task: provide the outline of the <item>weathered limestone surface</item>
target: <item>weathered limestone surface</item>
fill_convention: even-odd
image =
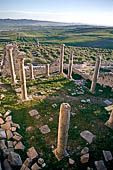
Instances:
[[[94,135],[90,132],[86,130],[82,132],[81,131],[80,136],[86,140],[90,145],[96,137],[95,135]]]
[[[109,161],[113,159],[112,155],[110,151],[104,151],[103,149],[103,154],[106,161]]]
[[[92,93],[96,92],[95,91],[95,89],[98,77],[100,66],[101,62],[101,58],[102,57],[98,56],[97,57],[95,68],[93,77],[90,91]]]
[[[73,62],[73,51],[71,51],[69,60],[68,73],[68,79],[72,79],[72,74]]]
[[[26,56],[27,55],[23,52],[21,52],[18,54],[18,58],[19,70],[20,76],[21,88],[22,100],[28,100],[27,93],[26,83],[26,79],[24,65],[24,59]]]
[[[16,84],[16,76],[14,67],[14,63],[12,54],[13,46],[12,44],[8,44],[6,47],[7,51],[6,50],[7,54],[7,57],[8,55],[10,69],[11,77],[11,82],[12,84]]]
[[[106,126],[112,129],[113,129],[113,109],[110,115],[109,119],[105,124]]]
[[[107,169],[104,164],[104,161],[102,160],[98,161],[95,161],[95,165],[97,169],[98,170],[107,170]]]
[[[30,73],[30,79],[33,80],[34,80],[34,73],[33,68],[33,64],[31,64],[29,65]]]
[[[68,156],[68,154],[66,150],[68,137],[68,133],[70,120],[70,112],[71,108],[69,104],[67,103],[63,103],[62,105],[61,103],[60,111],[59,122],[58,133],[58,137],[57,148],[53,151],[57,159],[60,160],[67,156]]]
[[[46,64],[46,76],[49,76],[49,70],[50,64]]]

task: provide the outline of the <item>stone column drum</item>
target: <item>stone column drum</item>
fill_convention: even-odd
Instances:
[[[22,100],[28,100],[27,93],[26,83],[26,79],[24,65],[24,59],[26,56],[27,55],[23,52],[21,52],[18,54],[18,58],[19,70],[20,78],[21,88]]]
[[[110,115],[109,119],[105,124],[106,126],[112,129],[113,129],[113,109]]]
[[[68,79],[72,79],[72,73],[73,61],[73,51],[71,51],[69,59],[69,63],[68,72]]]
[[[9,62],[11,77],[11,82],[12,84],[16,84],[16,78],[14,66],[13,56],[12,55],[13,45],[12,44],[8,44],[6,47],[6,51],[8,55]]]
[[[64,54],[64,50],[65,44],[62,44],[61,47],[60,60],[60,74],[63,74],[63,66]]]
[[[97,58],[95,68],[93,77],[90,91],[91,93],[95,93],[95,89],[98,78],[99,72],[101,61],[101,56],[97,56]]]
[[[49,76],[49,68],[50,64],[46,64],[46,76]]]
[[[63,103],[62,105],[61,103],[60,112],[59,121],[58,134],[58,138],[57,147],[53,152],[58,160],[60,161],[62,159],[67,156],[69,156],[69,155],[66,150],[67,142],[68,138],[68,134],[70,119],[70,112],[71,108],[69,104],[67,103]]]
[[[33,64],[31,64],[29,65],[30,77],[33,81],[34,79],[34,75],[33,68]]]

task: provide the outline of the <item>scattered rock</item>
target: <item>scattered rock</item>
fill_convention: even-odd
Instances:
[[[4,123],[6,124],[1,125],[1,128],[5,130],[10,130],[11,128],[11,123],[9,122]]]
[[[23,138],[22,137],[17,135],[14,135],[13,138],[14,140],[19,141]]]
[[[71,115],[74,117],[76,114],[77,113],[71,112]]]
[[[7,139],[11,139],[13,136],[12,132],[10,130],[6,130],[7,138]]]
[[[16,166],[22,166],[22,161],[20,155],[14,152],[10,152],[8,156],[8,163],[9,161],[10,165],[18,167]]]
[[[3,162],[4,169],[7,170],[12,170],[12,169],[7,159],[6,158]],[[0,170],[1,170],[1,169],[0,168]]]
[[[113,103],[107,99],[106,101],[105,99],[104,103],[107,105],[111,105]]]
[[[0,100],[1,100],[6,96],[4,94],[0,94]]]
[[[49,121],[53,121],[53,118],[50,118]]]
[[[41,169],[37,164],[36,162],[33,166],[32,164],[31,170],[37,170]]]
[[[38,155],[38,154],[35,149],[36,148],[33,147],[29,148],[27,154],[28,156],[31,160],[37,157]]]
[[[0,130],[0,138],[6,138],[6,136],[5,129],[4,131],[1,127]]]
[[[32,161],[30,160],[32,159],[28,158],[24,161],[24,166],[25,164],[28,168],[30,166]]]
[[[29,112],[29,113],[31,117],[36,116],[40,113],[36,110],[32,110],[30,111]]]
[[[113,110],[113,105],[111,105],[106,107],[105,106],[105,110],[109,111],[109,112]]]
[[[6,118],[11,112],[9,109],[4,115],[4,118]]]
[[[50,132],[50,130],[48,126],[49,125],[45,125],[43,126],[42,126],[39,128],[42,134],[46,134]]]
[[[26,128],[27,133],[28,132],[33,130],[33,128],[34,127],[30,126]]]
[[[24,164],[23,164],[20,170],[31,170]]]
[[[3,157],[6,158],[9,154],[10,152],[14,152],[14,149],[13,148],[9,148],[7,149],[3,149]]]
[[[46,163],[43,163],[42,166],[43,169],[46,165]]]
[[[11,131],[14,132],[16,131],[16,127],[11,127]]]
[[[0,120],[0,125],[4,124],[4,121],[1,117]]]
[[[38,162],[41,166],[44,162],[44,159],[40,158],[39,157]]]
[[[80,159],[81,163],[87,163],[89,160],[89,153],[86,154],[81,156]]]
[[[12,127],[17,127],[15,128],[20,129],[20,125],[16,123],[12,123]]]
[[[104,164],[104,161],[102,160],[98,161],[95,161],[95,165],[97,169],[98,170],[107,170],[107,169]]]
[[[76,162],[72,159],[70,158],[69,158],[69,164],[72,165]]]
[[[83,155],[88,153],[89,152],[89,148],[88,147],[84,147],[81,152],[80,154]]]
[[[3,149],[1,150],[6,149],[7,149],[7,146],[5,144],[5,140],[0,140],[0,149]]]
[[[12,121],[12,116],[7,116],[6,119],[7,123],[9,121]]]
[[[57,104],[52,104],[53,109],[54,108],[57,107]]]
[[[90,132],[86,130],[82,132],[81,131],[80,136],[83,138],[90,144],[94,141],[92,140],[96,138],[97,137]]]
[[[8,148],[13,148],[13,141],[7,141],[7,144]]]
[[[23,150],[24,152],[25,146],[21,143],[23,142],[18,142],[15,146],[15,148],[13,149],[18,150]]]
[[[110,151],[104,151],[103,149],[103,154],[106,161],[109,161],[113,159],[112,155]]]

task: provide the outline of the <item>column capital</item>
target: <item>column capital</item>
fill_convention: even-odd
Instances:
[[[66,44],[61,44],[61,47],[64,47],[65,45]]]
[[[18,55],[17,59],[18,57],[18,59],[23,60],[25,57],[26,59],[26,53],[24,52],[19,52]]]
[[[7,44],[6,46],[6,50],[12,50],[13,49],[13,45],[11,44]]]

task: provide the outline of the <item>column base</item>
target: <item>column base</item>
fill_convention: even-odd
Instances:
[[[105,125],[113,130],[113,123],[110,123],[109,120],[105,123]]]
[[[95,94],[97,92],[90,90],[92,89],[88,90],[91,92],[89,93]]]
[[[63,153],[62,155],[57,152],[57,149],[56,149],[54,150],[53,151],[53,152],[55,156],[58,160],[59,161],[63,159],[65,157],[69,157],[69,155],[65,149],[64,155]]]

